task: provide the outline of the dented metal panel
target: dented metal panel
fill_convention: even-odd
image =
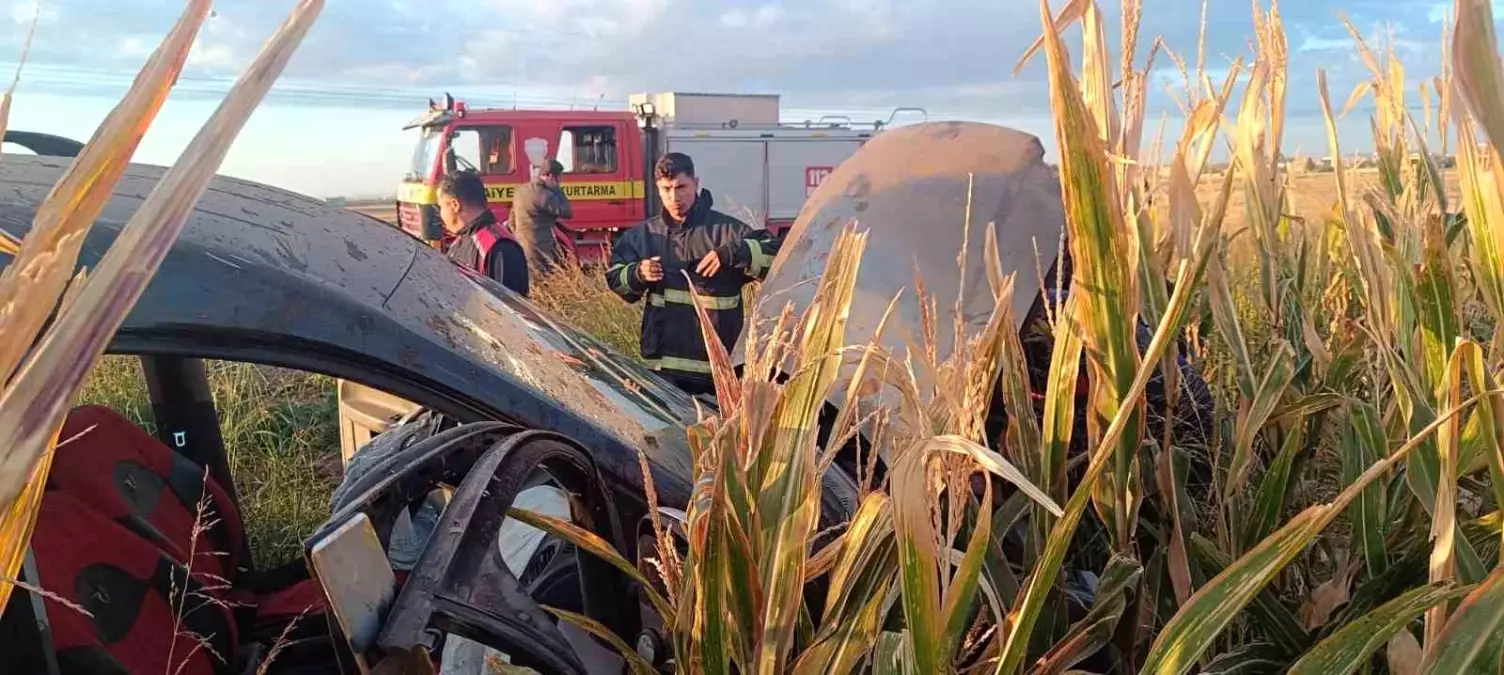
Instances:
[[[467,275],[434,250],[384,222],[301,195],[242,180],[219,177],[198,204],[185,229],[112,343],[111,351],[249,361],[325,373],[433,405],[463,422],[499,419],[566,434],[592,449],[603,469],[624,484],[641,487],[638,450],[647,452],[664,502],[684,503],[692,476],[683,427],[696,419],[692,400],[666,382],[487,279]],[[0,164],[0,228],[19,238],[29,232],[36,208],[62,174],[66,159],[9,155]],[[132,165],[85,241],[79,264],[92,268],[164,172],[160,167]]]
[[[534,390],[546,404],[531,410],[513,409],[533,427],[551,429],[557,426],[553,417],[566,411],[598,428],[596,437],[575,437],[587,446],[610,437],[628,443],[634,451],[612,459],[621,471],[636,473],[635,448],[642,448],[650,457],[683,476],[693,475],[684,427],[694,421],[694,406],[689,397],[634,361],[617,353],[583,332],[572,330],[525,298],[515,295],[487,277],[456,273],[457,268],[440,256],[418,255],[405,280],[384,306],[396,316],[420,316],[428,330],[452,348],[465,351],[520,385]]]
[[[1018,329],[1039,290],[1037,270],[1047,270],[1056,253],[1065,223],[1058,179],[1043,159],[1043,148],[1037,137],[997,125],[966,122],[934,122],[896,128],[877,135],[831,173],[810,197],[790,231],[763,287],[764,299],[755,320],[774,321],[787,301],[801,311],[811,303],[837,234],[849,223],[869,233],[845,337],[850,344],[869,342],[893,297],[903,294],[881,342],[902,357],[911,340],[916,346],[920,337],[899,328],[920,326],[915,280],[918,269],[939,311],[937,349],[942,360],[952,352],[955,302],[964,287],[962,314],[968,334],[983,328],[995,305],[987,279],[983,246],[989,223],[995,223],[999,254],[1005,274],[1016,274],[1012,311]],[[831,404],[842,405],[844,388],[839,384]],[[745,338],[736,345],[734,358],[741,363]],[[957,263],[965,241],[964,277]],[[926,375],[916,367],[916,374],[926,385]],[[847,366],[842,375],[849,377],[855,366]]]

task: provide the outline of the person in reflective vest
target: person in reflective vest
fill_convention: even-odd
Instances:
[[[764,229],[755,229],[744,222],[714,209],[711,192],[701,188],[691,158],[681,153],[668,153],[655,164],[654,178],[662,206],[659,214],[621,233],[612,244],[612,259],[605,276],[610,288],[630,304],[646,298],[641,327],[640,351],[648,365],[690,394],[714,392],[704,334],[693,304],[691,285],[701,297],[717,337],[729,352],[744,329],[743,287],[764,278],[781,244]]]
[[[472,170],[448,173],[440,183],[437,194],[440,216],[448,235],[443,245],[444,254],[459,266],[492,279],[520,295],[528,296],[530,277],[524,251],[510,231],[496,219],[488,204],[485,186],[478,173]]]

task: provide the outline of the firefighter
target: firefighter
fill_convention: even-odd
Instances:
[[[440,217],[447,234],[443,249],[446,256],[460,266],[493,279],[520,295],[528,296],[530,277],[523,249],[509,231],[499,223],[488,204],[485,186],[479,174],[471,169],[447,174],[439,185],[437,197]]]
[[[572,205],[560,186],[560,179],[565,167],[556,160],[548,160],[540,166],[537,178],[521,186],[515,191],[511,213],[513,229],[525,252],[527,260],[532,269],[540,273],[545,273],[553,269],[559,259],[554,233],[559,220],[573,218]]]
[[[647,297],[641,325],[640,350],[648,364],[686,392],[711,394],[714,390],[704,337],[690,294],[690,284],[700,294],[716,336],[729,352],[739,337],[745,320],[741,291],[746,284],[764,278],[780,245],[769,233],[713,209],[712,193],[700,187],[691,158],[681,153],[668,153],[655,164],[654,178],[662,206],[659,214],[622,233],[613,244],[611,263],[606,273],[608,285],[630,304]]]

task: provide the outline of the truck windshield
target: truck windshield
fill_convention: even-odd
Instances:
[[[433,170],[440,147],[443,129],[439,127],[424,127],[416,130],[419,135],[407,177],[408,180],[427,180]]]

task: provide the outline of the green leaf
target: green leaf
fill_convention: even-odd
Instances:
[[[873,575],[873,580],[878,583],[856,598],[861,604],[853,610],[843,614],[841,620],[825,622],[828,632],[816,637],[815,642],[799,656],[790,671],[796,675],[822,675],[829,673],[854,672],[860,662],[866,659],[875,648],[878,642],[882,620],[887,611],[897,600],[896,596],[901,591],[895,583],[896,570],[893,564],[883,567],[883,573]]]
[[[759,651],[754,655],[756,672],[766,675],[783,672],[794,640],[794,628],[802,601],[805,581],[804,573],[809,551],[809,542],[814,534],[820,504],[814,454],[805,452],[798,446],[786,446],[795,454],[786,463],[789,473],[782,486],[782,499],[776,511],[762,511],[762,518],[776,518],[775,536],[770,547],[764,550],[761,562],[766,601],[761,618],[762,638],[758,644]],[[731,566],[728,572],[735,573],[744,570],[744,566]]]
[[[1441,461],[1437,442],[1428,435],[1419,434],[1422,429],[1438,427],[1435,409],[1424,394],[1412,371],[1391,349],[1383,348],[1383,353],[1390,372],[1396,396],[1396,402],[1404,413],[1411,433],[1425,439],[1416,451],[1406,457],[1406,482],[1427,513],[1434,516],[1441,479]],[[1465,538],[1457,538],[1454,543],[1458,576],[1465,583],[1477,583],[1487,575],[1487,570],[1476,550]]]
[[[1429,547],[1421,540],[1402,555],[1381,574],[1362,582],[1354,592],[1346,605],[1339,609],[1335,616],[1320,629],[1319,638],[1325,639],[1347,624],[1361,619],[1382,604],[1393,600],[1411,589],[1417,580],[1426,576]]]
[[[1463,600],[1434,643],[1427,645],[1421,672],[1426,675],[1449,675],[1465,673],[1499,672],[1498,639],[1504,629],[1504,566],[1496,569]]]
[[[1310,637],[1294,613],[1281,603],[1273,591],[1266,588],[1255,597],[1249,610],[1257,619],[1255,623],[1263,634],[1289,653],[1298,653],[1309,645]],[[1190,541],[1191,549],[1199,568],[1208,576],[1219,575],[1231,564],[1232,560],[1216,548],[1215,544],[1199,534],[1193,534]]]
[[[1479,120],[1486,131],[1481,145],[1472,124],[1458,124],[1457,170],[1467,226],[1471,234],[1472,271],[1482,297],[1496,316],[1504,315],[1504,203],[1494,171],[1498,164],[1500,143],[1504,143],[1504,125],[1497,103],[1500,99],[1498,45],[1494,35],[1492,6],[1472,3],[1460,3],[1453,56],[1455,63],[1460,104]]]
[[[984,560],[989,547],[992,512],[990,508],[992,497],[991,481],[987,479],[984,483],[984,495],[976,511],[978,516],[960,563],[943,598],[942,616],[944,621],[943,643],[946,654],[954,654],[961,645],[969,625],[969,618],[975,605]]]
[[[1377,410],[1369,402],[1354,403],[1348,426],[1344,429],[1342,451],[1342,477],[1345,484],[1350,484],[1358,479],[1365,469],[1387,454],[1388,444]],[[1388,551],[1385,544],[1388,522],[1386,517],[1385,494],[1382,485],[1372,485],[1365,489],[1350,509],[1349,516],[1353,524],[1353,536],[1364,554],[1369,577],[1377,577],[1383,574],[1388,565]]]
[[[1135,334],[1140,305],[1134,266],[1124,263],[1133,259],[1135,248],[1106,142],[1098,132],[1107,112],[1089,107],[1067,63],[1068,59],[1047,4],[1041,4],[1040,19],[1044,32],[1052,104],[1059,148],[1060,184],[1072,265],[1072,294],[1082,297],[1080,315],[1091,378],[1088,427],[1096,433],[1116,417],[1119,410],[1128,410],[1124,431],[1117,435],[1113,470],[1092,483],[1097,510],[1109,527],[1115,550],[1130,548],[1137,494],[1134,458],[1143,435],[1144,402],[1129,395],[1141,361]],[[1099,27],[1095,2],[1082,4],[1084,25]],[[1104,45],[1095,42],[1095,49],[1088,45],[1088,59],[1105,59]],[[1105,96],[1111,84],[1097,79]]]
[[[1211,311],[1215,324],[1216,332],[1229,347],[1236,365],[1238,391],[1242,400],[1253,400],[1256,394],[1255,373],[1239,320],[1237,310],[1220,255],[1216,255],[1209,261],[1207,277]]]
[[[1040,487],[1054,499],[1064,501],[1066,493],[1066,464],[1075,424],[1077,390],[1083,346],[1082,331],[1077,324],[1080,302],[1075,295],[1070,295],[1059,313],[1054,333],[1054,344],[1048,379],[1043,420],[1043,463]],[[1046,516],[1039,519],[1039,531],[1046,534],[1053,521]]]
[[[1478,441],[1475,452],[1483,455],[1490,471],[1490,483],[1493,490],[1496,504],[1504,506],[1504,401],[1496,397],[1483,401],[1474,417],[1479,426]],[[1486,365],[1483,350],[1474,343],[1468,343],[1471,347],[1466,355],[1468,376],[1475,390],[1492,391],[1497,387],[1496,381]]]
[[[1292,466],[1298,454],[1303,450],[1305,438],[1302,424],[1291,424],[1290,430],[1285,436],[1281,450],[1265,474],[1256,496],[1252,514],[1247,523],[1243,541],[1245,549],[1262,539],[1275,529],[1284,510]]]
[[[1342,394],[1324,392],[1305,396],[1288,405],[1279,408],[1269,417],[1269,422],[1284,424],[1292,424],[1310,415],[1340,407],[1350,401],[1350,397]]]
[[[714,478],[711,509],[704,514],[716,538],[711,549],[707,549],[705,563],[708,569],[719,570],[716,575],[706,580],[699,591],[712,603],[724,610],[727,624],[746,628],[731,631],[732,662],[746,663],[750,658],[747,640],[756,638],[758,622],[757,610],[764,602],[764,588],[757,585],[762,576],[749,534],[744,528],[752,524],[750,498],[740,477],[736,453],[730,437],[722,437],[720,448],[721,466]],[[755,397],[759,392],[754,390],[749,398]],[[715,626],[714,631],[725,630]]]
[[[1200,675],[1273,675],[1283,671],[1288,662],[1287,654],[1279,647],[1268,643],[1256,642],[1219,655],[1213,659],[1201,670]]]
[[[726,527],[727,516],[723,506],[715,507],[705,516],[707,533],[703,559],[689,558],[686,563],[696,576],[690,578],[694,586],[694,596],[703,604],[694,608],[694,613],[690,618],[696,623],[703,623],[703,637],[686,630],[683,634],[690,639],[701,666],[707,674],[724,675],[732,672],[730,663],[737,662],[746,667],[746,632],[757,630],[757,626],[746,626],[742,632],[732,629],[732,615],[727,607],[729,591],[726,586],[731,583]],[[717,480],[717,492],[724,490],[725,482]],[[733,644],[733,634],[741,635],[740,643]],[[717,498],[717,503],[724,505],[724,500]]]
[[[1092,453],[1085,475],[1050,533],[1043,554],[1034,566],[1021,599],[1011,613],[1013,624],[1008,632],[1002,657],[998,664],[997,673],[1012,673],[1017,669],[1024,657],[1037,620],[1061,570],[1066,553],[1092,495],[1092,487],[1105,470],[1117,440],[1130,421],[1126,409],[1121,409],[1104,432],[1100,444]],[[1163,356],[1169,343],[1185,323],[1193,286],[1203,276],[1213,236],[1203,229],[1193,259],[1179,268],[1169,306],[1147,349],[1130,393],[1133,400],[1142,397],[1159,361]]]
[[[1330,521],[1334,510],[1331,505],[1314,505],[1297,515],[1278,531],[1262,541],[1236,562],[1197,591],[1166,625],[1154,643],[1142,673],[1186,673],[1228,623],[1243,610],[1286,564],[1306,548],[1310,542]]]
[[[1420,326],[1421,362],[1429,390],[1435,393],[1442,388],[1448,363],[1461,332],[1450,259],[1439,223],[1424,228],[1425,258],[1415,288],[1415,304]]]
[[[1112,638],[1127,607],[1129,597],[1144,570],[1137,559],[1116,554],[1109,563],[1097,587],[1095,600],[1089,613],[1081,620],[1036,663],[1029,675],[1060,675],[1107,644]]]
[[[1029,369],[1017,330],[1001,330],[998,339],[1002,348],[1000,389],[1003,403],[1005,411],[1032,410],[1033,406],[1030,394]],[[1006,433],[1008,456],[1014,464],[1020,467],[1028,478],[1047,490],[1049,474],[1045,467],[1040,466],[1042,460],[1048,457],[1040,455],[1041,441],[1041,431],[1038,420],[1031,414],[1009,415]],[[1011,309],[1006,305],[1000,305],[1004,309]]]
[[[1002,542],[1021,516],[1033,503],[1021,492],[1016,492],[1007,498],[995,512],[993,518],[993,532],[989,540],[989,554],[986,559],[984,569],[985,578],[999,596],[999,611],[1005,611],[1016,603],[1019,591],[1020,583],[1003,549]],[[1034,512],[1039,513],[1043,509],[1035,508]]]
[[[1205,651],[1215,638],[1252,599],[1340,513],[1355,501],[1363,490],[1402,461],[1445,423],[1485,396],[1496,396],[1500,392],[1489,392],[1474,397],[1449,411],[1412,438],[1388,458],[1373,465],[1355,482],[1344,489],[1332,503],[1309,507],[1201,588],[1169,621],[1155,642],[1143,670],[1152,673],[1185,673]]]
[[[1235,494],[1242,486],[1251,470],[1255,437],[1275,410],[1294,376],[1293,352],[1288,344],[1282,343],[1271,360],[1248,408],[1240,412],[1235,434],[1233,455],[1226,485],[1222,494],[1229,496]]]
[[[873,672],[882,675],[915,675],[923,671],[918,670],[910,658],[911,653],[908,646],[910,636],[907,631],[901,633],[889,631],[885,631],[879,637],[873,658]]]
[[[1349,623],[1319,643],[1299,659],[1291,668],[1288,675],[1344,675],[1355,672],[1370,660],[1374,652],[1382,647],[1397,633],[1434,606],[1467,593],[1471,587],[1459,588],[1450,583],[1439,583],[1420,587],[1407,592]]]
[[[833,567],[825,604],[823,625],[839,624],[852,606],[862,602],[883,586],[875,585],[876,577],[891,576],[896,569],[896,544],[893,527],[893,514],[887,493],[874,491],[868,494],[859,505],[843,538],[844,544],[840,559]]]
[[[913,665],[920,673],[942,673],[951,663],[950,655],[945,648],[945,620],[942,614],[940,591],[942,571],[938,554],[942,544],[931,520],[931,491],[928,484],[928,458],[924,452],[910,451],[896,462],[890,476],[894,498],[894,525],[898,544],[899,574],[903,591],[901,599],[909,643],[912,649]]]

